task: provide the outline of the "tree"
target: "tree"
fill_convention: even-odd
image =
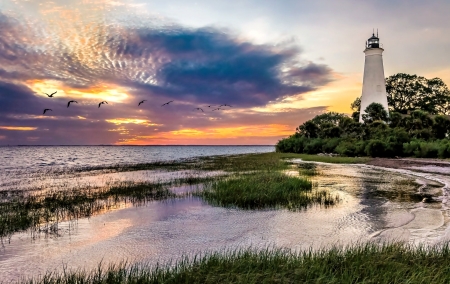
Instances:
[[[307,121],[298,127],[297,126],[296,132],[301,136],[303,136],[309,138],[317,138],[320,129],[319,128],[313,121],[309,120],[310,121]]]
[[[319,126],[319,128],[328,127],[328,124],[332,124],[336,126],[338,126],[341,121],[345,118],[348,117],[344,114],[343,114],[335,112],[327,112],[329,113],[324,113],[313,118],[312,120],[315,124]]]
[[[388,103],[390,110],[403,114],[416,110],[422,110],[432,114],[449,114],[450,110],[450,91],[444,82],[439,78],[427,79],[421,76],[399,73],[386,78],[386,89],[388,97]]]
[[[365,112],[366,113],[362,115],[363,122],[367,124],[373,123],[373,122],[378,120],[386,122],[388,121],[388,114],[387,112],[381,104],[377,103],[372,103],[364,110]]]
[[[443,139],[447,137],[450,133],[450,120],[447,116],[439,115],[434,117],[435,124],[433,126],[433,133],[436,139]]]
[[[353,103],[351,105],[351,109],[355,112],[360,112],[361,102],[361,97],[357,97]]]

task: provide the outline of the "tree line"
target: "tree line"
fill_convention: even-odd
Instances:
[[[428,79],[415,75],[399,73],[386,78],[386,89],[388,96],[389,110],[385,110],[381,104],[373,103],[366,108],[362,117],[363,123],[359,123],[360,103],[359,97],[350,105],[354,112],[350,117],[342,113],[330,112],[319,115],[297,127],[295,133],[287,138],[280,140],[276,146],[277,151],[286,152],[316,154],[321,153],[335,153],[345,156],[361,156],[384,157],[407,156],[435,158],[450,158],[450,91],[444,82],[438,78]]]

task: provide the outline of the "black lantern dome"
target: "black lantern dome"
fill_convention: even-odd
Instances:
[[[369,38],[366,44],[366,48],[379,48],[380,46],[378,35],[378,31],[376,37],[375,34],[371,35],[373,36]]]

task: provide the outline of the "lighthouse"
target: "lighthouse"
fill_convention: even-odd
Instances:
[[[364,51],[365,55],[365,59],[363,83],[359,121],[363,123],[362,116],[365,112],[364,111],[371,103],[378,103],[382,105],[388,113],[388,106],[383,63],[382,54],[384,49],[380,47],[380,43],[377,31],[377,36],[373,33],[372,37],[369,38],[366,43],[366,47]]]

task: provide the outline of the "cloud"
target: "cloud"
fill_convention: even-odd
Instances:
[[[243,41],[224,31],[214,28],[189,29],[178,27],[164,29],[141,28],[134,30],[128,30],[126,38],[120,37],[109,40],[109,50],[115,50],[124,61],[128,58],[152,62],[151,67],[146,70],[147,76],[145,81],[139,80],[127,82],[132,86],[148,91],[153,94],[168,98],[194,102],[213,103],[219,103],[230,102],[245,107],[264,105],[272,101],[296,94],[305,93],[325,84],[331,80],[331,69],[327,66],[310,62],[305,66],[301,66],[298,60],[301,50],[297,47],[277,47],[266,45],[258,45]]]
[[[0,135],[8,142],[25,141],[42,144],[111,144],[123,139],[144,136],[156,137],[160,133],[175,133],[189,129],[201,128],[205,129],[239,127],[249,122],[253,128],[265,123],[272,125],[287,125],[283,117],[296,117],[292,113],[286,114],[260,113],[249,110],[291,96],[299,97],[332,81],[333,72],[330,67],[302,59],[302,52],[298,46],[286,45],[255,44],[237,36],[228,30],[211,27],[192,29],[176,25],[132,27],[117,23],[109,25],[96,23],[88,27],[75,27],[71,37],[57,37],[58,33],[49,26],[37,24],[31,20],[19,20],[0,12],[0,126]],[[206,105],[216,105],[230,103],[234,108],[213,112]],[[33,136],[27,136],[26,131],[11,131],[21,127],[33,128]],[[57,96],[50,99],[42,93],[58,90]],[[69,99],[75,99],[80,103],[65,107]],[[98,108],[97,103],[105,99],[110,103]],[[192,111],[199,106],[205,108],[205,113]],[[54,110],[43,116],[42,112],[45,107]],[[146,103],[137,108],[137,102],[147,98]],[[161,107],[162,103],[174,100],[169,106]],[[69,36],[70,31],[64,31],[63,35]]]

